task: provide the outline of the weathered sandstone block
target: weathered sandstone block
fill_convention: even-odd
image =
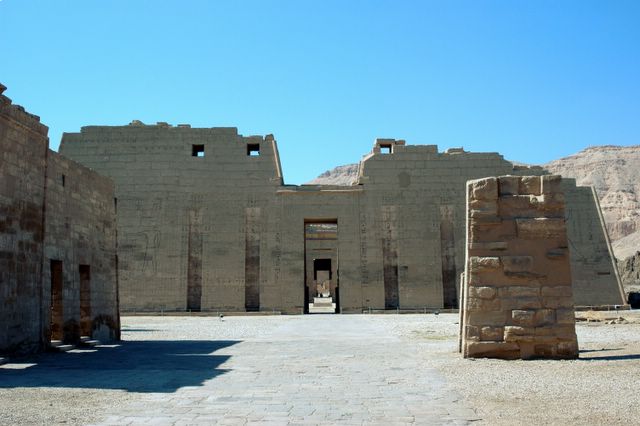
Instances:
[[[573,308],[573,298],[562,193],[558,191],[560,178],[552,176],[534,177],[498,177],[498,197],[495,201],[497,211],[494,217],[487,212],[481,214],[473,188],[486,188],[494,181],[484,184],[480,181],[469,182],[467,260],[464,287],[464,303],[462,315],[462,350],[465,357],[492,357],[508,359],[551,358],[577,358],[578,349]],[[508,234],[495,232],[506,223],[513,223],[516,232]],[[499,256],[486,256],[499,240]],[[489,227],[488,222],[498,224]]]

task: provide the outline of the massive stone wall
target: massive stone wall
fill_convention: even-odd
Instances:
[[[42,345],[41,318],[42,251],[44,232],[43,202],[45,193],[46,156],[48,147],[47,127],[39,122],[39,118],[24,111],[22,107],[12,104],[10,99],[1,94],[6,88],[0,84],[0,353],[29,352],[40,349]]]
[[[70,342],[77,341],[80,336],[89,336],[104,341],[119,339],[119,323],[116,256],[116,215],[113,183],[108,179],[50,150],[47,165],[47,180],[43,282],[43,305],[55,306],[52,300],[52,283],[56,281],[52,275],[56,261],[60,262],[63,293],[61,303],[62,308],[59,321],[50,332],[59,331],[54,337]]]
[[[47,127],[39,123],[39,118],[24,111],[22,107],[12,104],[10,99],[0,95],[0,351],[4,355],[28,353],[44,349],[52,337],[76,341],[80,333],[81,319],[89,317],[86,333],[106,340],[119,337],[116,268],[116,236],[113,185],[109,180],[48,150]],[[64,280],[51,279],[60,272]],[[64,323],[71,330],[64,334]],[[6,88],[0,85],[1,94]]]
[[[624,304],[626,300],[604,222],[600,210],[597,196],[593,187],[575,187],[575,179],[563,179],[562,188],[566,201],[566,214],[571,256],[571,262],[575,304],[579,306],[600,305],[615,305]]]
[[[59,152],[113,179],[115,183],[118,208],[120,302],[123,310],[245,310],[245,268],[247,241],[259,245],[258,259],[269,254],[267,246],[274,233],[265,224],[274,219],[271,211],[275,202],[275,190],[281,183],[276,145],[271,137],[242,137],[232,128],[192,129],[186,126],[171,127],[161,124],[148,127],[135,122],[129,126],[111,128],[85,127],[80,134],[65,134]],[[262,287],[267,276],[266,263],[261,261],[259,275]],[[270,294],[260,297],[261,306],[268,306]],[[247,240],[249,234],[260,237]]]
[[[498,178],[487,178],[469,182],[467,194],[467,254],[465,276],[462,334],[462,349],[465,357],[530,358],[536,357],[553,358],[577,358],[578,352],[573,306],[570,260],[560,176],[547,175],[526,177],[506,176]]]
[[[163,123],[148,126],[135,121],[128,126],[82,128],[80,133],[65,133],[61,145],[61,153],[115,180],[118,202],[119,262],[121,305],[124,310],[256,310],[304,313],[311,265],[314,258],[337,259],[336,278],[342,312],[359,312],[365,309],[412,309],[457,307],[460,290],[459,273],[463,270],[465,239],[465,186],[468,179],[507,174],[543,174],[543,169],[515,167],[497,153],[470,153],[458,148],[441,153],[436,146],[410,146],[400,140],[379,139],[359,167],[356,186],[284,185],[274,137],[243,137],[230,128],[193,129],[185,125],[173,127]],[[329,248],[305,247],[304,223],[337,223],[338,240]],[[593,272],[592,250],[580,262]],[[589,296],[591,304],[600,304],[597,292]],[[588,215],[573,215],[578,220],[593,220]],[[583,239],[577,244],[592,244]],[[602,279],[616,280],[614,275]]]

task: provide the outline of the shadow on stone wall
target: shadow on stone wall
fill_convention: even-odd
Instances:
[[[215,355],[216,351],[237,344],[241,341],[138,341],[136,342],[121,342],[116,345],[106,345],[92,349],[62,353],[41,354],[26,358],[0,368],[0,388],[25,387],[54,387],[113,389],[120,389],[130,392],[174,392],[184,386],[200,386],[204,382],[229,371],[218,367],[231,357],[227,355]]]

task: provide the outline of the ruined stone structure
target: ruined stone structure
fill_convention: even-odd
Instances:
[[[6,88],[0,85],[0,354],[28,353],[44,349],[53,338],[75,343],[83,335],[106,340],[119,339],[119,322],[117,296],[116,239],[114,189],[111,181],[82,166],[64,158],[48,149],[47,127],[40,123],[39,118],[26,112],[2,94]]]
[[[465,187],[467,180],[499,175],[543,174],[543,169],[515,166],[496,153],[470,153],[457,148],[441,153],[436,146],[411,146],[400,140],[377,139],[372,152],[360,162],[358,183],[350,186],[285,185],[276,143],[272,135],[243,137],[235,128],[192,128],[187,125],[145,125],[136,120],[127,126],[84,126],[80,133],[64,133],[60,153],[114,180],[118,204],[120,303],[124,311],[276,311],[294,313],[321,311],[358,312],[368,309],[415,309],[457,307],[460,292],[459,275],[464,268],[465,242]],[[620,288],[591,189],[577,188],[572,180],[564,181],[566,197],[573,203],[568,208],[569,244],[580,256],[572,257],[572,267],[576,272],[575,293],[578,304],[623,304]]]
[[[465,357],[492,357],[509,359],[542,357],[547,358],[578,358],[578,348],[575,326],[570,257],[564,208],[565,204],[559,175],[487,178],[469,182],[467,188],[467,247],[462,319],[462,349]]]

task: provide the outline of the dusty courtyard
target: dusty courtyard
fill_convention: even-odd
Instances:
[[[532,361],[464,360],[456,353],[458,316],[453,314],[429,315],[258,316],[216,317],[122,317],[124,340],[121,344],[57,354],[44,354],[0,367],[0,424],[142,424],[175,425],[202,424],[470,424],[638,424],[640,406],[637,402],[637,381],[640,376],[640,314],[626,311],[627,323],[578,322],[577,329],[581,352],[577,361]]]

